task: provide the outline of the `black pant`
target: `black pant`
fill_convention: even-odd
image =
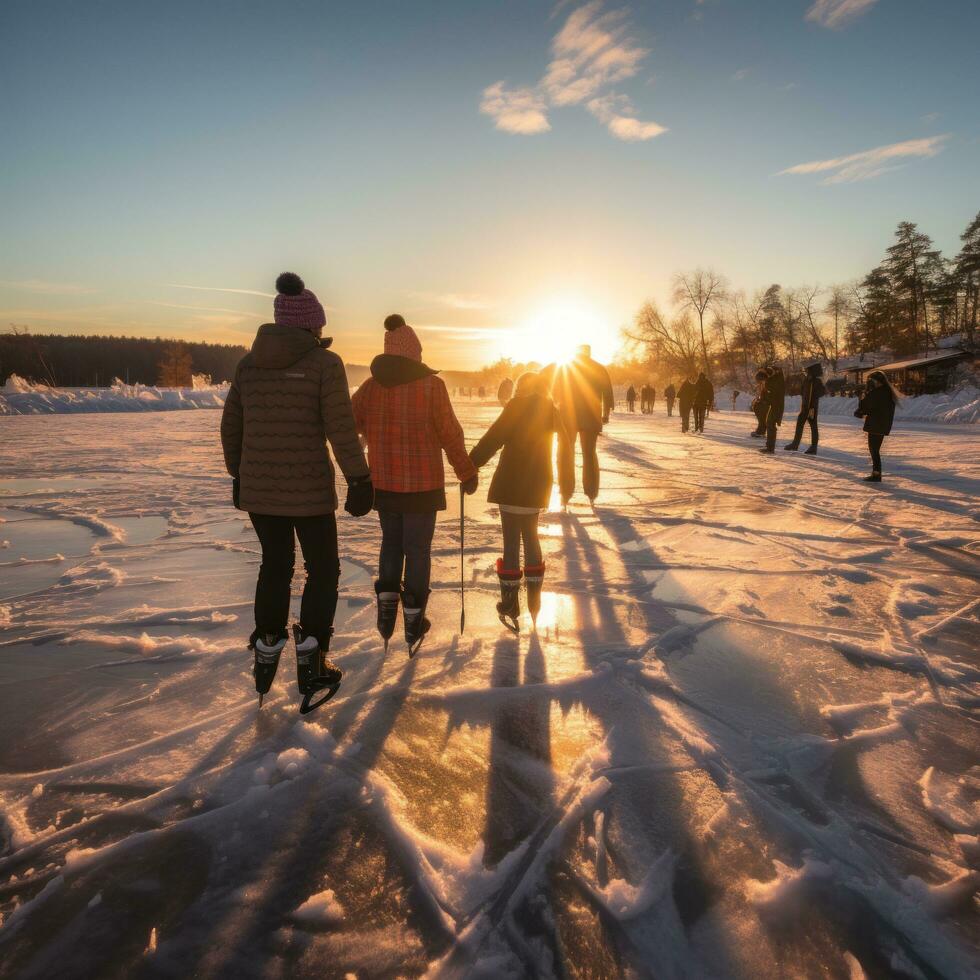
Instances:
[[[883,434],[868,432],[868,445],[872,460],[873,471],[880,474],[882,471],[882,464],[880,450],[885,437]]]
[[[703,432],[707,406],[695,406],[694,409],[695,431]]]
[[[766,447],[770,450],[774,450],[776,443],[778,423],[775,419],[774,413],[770,412],[767,417],[766,422]]]
[[[382,534],[380,557],[379,580],[386,590],[398,591],[404,578],[405,592],[409,594],[418,602],[424,604],[429,593],[431,574],[431,549],[436,521],[437,512],[407,513],[392,511],[378,511]]]
[[[538,513],[528,514],[516,514],[501,510],[500,514],[503,534],[503,563],[506,570],[515,570],[521,567],[520,556],[522,539],[524,547],[524,563],[528,566],[539,566],[542,560],[542,553],[538,535]]]
[[[583,489],[590,499],[597,497],[599,490],[599,466],[596,446],[599,433],[595,431],[587,431],[575,432],[566,430],[565,435],[559,434],[558,447],[558,468],[560,493],[563,500],[568,500],[574,495],[576,483],[575,476],[575,450],[576,440],[580,438],[583,461]]]
[[[792,444],[798,447],[801,441],[805,425],[808,423],[810,428],[811,444],[814,448],[817,446],[819,437],[817,416],[815,412],[811,418],[808,412],[801,412],[797,418],[795,435]]]
[[[673,412],[673,407],[674,403],[673,399],[667,399],[667,411],[668,417],[671,417]]]
[[[757,421],[756,433],[760,435],[766,430],[767,407],[764,405],[757,405],[754,409]]]
[[[301,605],[300,624],[304,632],[316,636],[323,646],[330,635],[336,610],[340,570],[335,513],[304,517],[292,517],[248,513],[261,545],[262,557],[256,589],[254,609],[256,630],[260,633],[278,634],[286,629],[289,615],[290,589],[295,560],[295,536],[299,538],[307,574]]]
[[[690,421],[691,407],[685,408],[681,408],[682,428],[682,432],[686,432],[689,431],[690,425]]]

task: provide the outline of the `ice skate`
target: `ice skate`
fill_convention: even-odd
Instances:
[[[431,623],[425,615],[425,609],[429,593],[428,592],[420,602],[412,593],[402,592],[401,597],[403,608],[404,634],[409,650],[409,657],[413,658],[418,651],[426,635],[431,628]]]
[[[502,559],[497,559],[496,568],[501,591],[501,600],[496,607],[501,623],[512,632],[517,634],[519,630],[520,607],[519,602],[519,590],[522,573],[520,569],[509,570],[504,568]]]
[[[524,577],[526,582],[528,610],[532,620],[532,624],[536,626],[536,620],[541,608],[541,597],[546,564],[543,561],[538,565],[524,567]]]
[[[385,653],[387,653],[391,636],[393,635],[397,619],[400,597],[398,586],[393,586],[377,581],[375,585],[377,600],[377,629],[384,642]]]
[[[326,655],[329,649],[331,629],[324,641],[313,635],[305,633],[299,624],[294,624],[293,629],[296,651],[298,688],[303,697],[300,709],[301,714],[310,713],[332,698],[338,690],[343,672]],[[319,694],[324,695],[315,701],[311,700]]]
[[[278,667],[282,652],[288,639],[288,634],[284,631],[278,634],[273,633],[261,634],[256,631],[252,636],[249,646],[254,652],[253,673],[256,690],[259,696],[259,707],[261,708],[266,695],[272,686]]]

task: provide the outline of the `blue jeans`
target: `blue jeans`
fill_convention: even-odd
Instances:
[[[421,603],[428,597],[431,574],[431,549],[437,515],[435,511],[420,513],[406,513],[390,511],[378,511],[382,533],[379,574],[381,584],[392,591],[397,591],[404,580],[404,590]]]

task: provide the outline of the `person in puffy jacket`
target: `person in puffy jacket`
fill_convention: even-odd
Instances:
[[[782,423],[785,407],[785,379],[781,368],[777,365],[769,370],[764,389],[764,398],[767,406],[766,423],[766,445],[759,452],[767,454],[774,454],[778,426]]]
[[[527,372],[519,378],[514,397],[469,454],[474,466],[481,468],[501,449],[500,460],[489,488],[488,502],[499,506],[503,538],[503,555],[496,564],[502,599],[497,608],[503,622],[515,631],[520,613],[518,593],[522,574],[527,583],[529,612],[535,620],[540,607],[540,598],[545,569],[538,533],[539,513],[549,505],[554,479],[552,464],[553,435],[565,433],[561,417],[548,392],[547,378]],[[524,567],[522,572],[520,559],[523,540]]]
[[[239,362],[226,399],[221,422],[221,440],[226,467],[233,480],[235,505],[248,513],[263,550],[254,604],[255,627],[249,642],[256,655],[255,680],[260,696],[269,690],[285,643],[295,556],[294,534],[299,540],[307,572],[296,636],[298,680],[303,694],[340,681],[340,670],[325,657],[333,630],[340,572],[337,541],[335,472],[327,447],[328,442],[348,484],[347,511],[361,517],[372,508],[373,493],[368,466],[357,438],[344,363],[320,338],[326,319],[322,305],[297,275],[285,272],[277,278],[273,323],[261,325],[249,353]]]
[[[709,408],[714,403],[714,389],[712,384],[702,371],[698,376],[695,386],[693,405],[695,424],[694,431],[703,434],[706,414]]]
[[[874,371],[869,374],[867,388],[854,415],[865,419],[863,430],[867,433],[868,445],[872,461],[872,473],[863,479],[867,482],[882,482],[882,464],[880,450],[885,436],[890,434],[897,404],[901,396],[882,371]]]
[[[696,389],[696,379],[692,370],[687,378],[683,381],[678,390],[679,409],[682,422],[682,432],[688,432],[690,427],[690,417],[694,401]]]
[[[465,493],[472,494],[477,488],[477,472],[466,452],[463,431],[453,410],[445,384],[433,369],[422,363],[422,346],[415,332],[398,313],[385,318],[384,353],[373,358],[369,376],[352,397],[356,427],[365,439],[382,534],[378,581],[374,584],[378,598],[378,629],[387,644],[394,627],[401,598],[406,641],[412,654],[430,626],[424,614],[430,592],[431,548],[438,511],[447,509],[443,456],[445,452]]]
[[[805,452],[812,455],[817,453],[818,439],[818,419],[819,401],[826,389],[822,380],[823,368],[818,361],[804,368],[801,384],[801,408],[797,419],[795,435],[792,441],[783,448],[788,451],[798,451],[805,425],[809,424],[811,437],[810,446]]]
[[[632,384],[630,384],[626,392],[626,399],[628,411],[632,414],[635,410],[635,404],[637,396],[636,390]]]

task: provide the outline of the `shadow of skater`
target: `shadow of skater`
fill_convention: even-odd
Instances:
[[[545,689],[524,696],[506,699],[498,708],[492,719],[487,791],[484,865],[492,868],[531,835],[540,823],[541,815],[554,805],[554,776],[551,760],[550,731],[551,699]],[[517,687],[520,683],[520,642],[518,637],[507,636],[500,639],[495,648],[491,679],[493,688]],[[537,634],[531,632],[524,662],[524,685],[543,685],[547,679],[543,652]]]

